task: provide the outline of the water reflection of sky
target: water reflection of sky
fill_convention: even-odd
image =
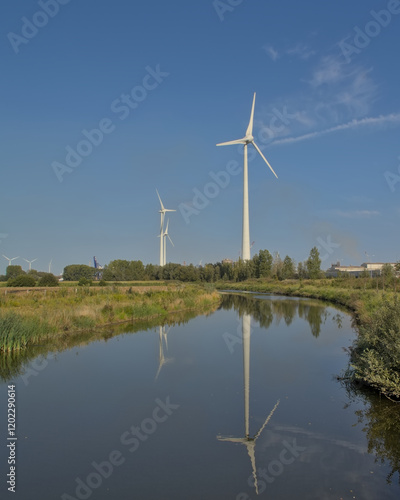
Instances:
[[[129,499],[133,498],[166,499],[229,499],[257,497],[252,482],[252,463],[245,447],[231,442],[220,442],[216,436],[244,437],[245,427],[242,321],[243,315],[252,313],[249,366],[249,435],[255,437],[279,399],[279,404],[257,439],[254,455],[260,497],[278,499],[298,498],[333,499],[343,498],[384,499],[398,498],[399,486],[385,484],[391,464],[374,464],[375,455],[367,453],[368,443],[364,424],[357,424],[356,411],[372,407],[380,415],[375,402],[356,397],[349,408],[346,390],[332,377],[346,367],[347,356],[342,348],[349,346],[354,335],[349,315],[315,301],[264,297],[260,300],[234,298],[213,315],[196,317],[188,323],[113,337],[106,342],[96,341],[84,347],[76,347],[48,358],[48,365],[26,385],[17,378],[19,422],[19,484],[18,499],[40,498],[44,500],[58,498],[64,493],[75,496],[76,477],[85,479],[92,470],[92,462],[106,460],[112,450],[119,450],[126,461],[92,494],[95,499]],[[180,407],[145,440],[133,454],[120,442],[121,435],[151,416],[157,399],[168,398]],[[279,465],[280,457],[290,460],[289,447],[297,444],[302,450],[292,462]],[[6,384],[0,386],[0,401],[6,401]],[[236,340],[229,350],[226,340],[226,332]],[[369,433],[379,441],[381,436],[374,426]],[[341,316],[341,329],[337,322],[337,314]],[[396,448],[389,455],[396,458]],[[261,474],[273,480],[268,482]]]

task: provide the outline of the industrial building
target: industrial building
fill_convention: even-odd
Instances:
[[[347,273],[352,276],[357,278],[361,276],[367,271],[370,277],[376,277],[381,275],[381,270],[385,263],[363,263],[359,266],[346,266],[340,265],[340,261],[332,264],[330,268],[326,272],[326,277],[336,277],[343,273]],[[394,269],[396,263],[389,263]]]

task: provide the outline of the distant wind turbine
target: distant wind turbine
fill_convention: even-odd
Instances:
[[[235,443],[245,445],[250,459],[256,493],[258,496],[258,485],[255,452],[256,441],[260,436],[265,427],[268,423],[279,404],[281,400],[278,400],[267,417],[257,433],[252,437],[250,437],[249,424],[250,375],[250,347],[251,325],[251,315],[245,313],[242,317],[243,360],[244,394],[244,406],[245,410],[244,414],[245,426],[245,433],[244,437],[228,437],[216,436],[219,441]]]
[[[161,215],[160,233],[159,238],[160,236],[160,265],[161,267],[165,265],[164,256],[164,224],[165,216],[166,212],[174,212],[177,210],[167,209],[165,208],[163,204],[160,196],[157,189],[156,190],[160,202],[161,208],[162,209],[158,211]]]
[[[29,265],[29,271],[31,270],[31,266],[33,262],[34,262],[39,259],[37,259],[37,258],[31,261],[28,260],[24,258],[23,260],[25,260]]]
[[[174,245],[174,244],[168,233],[169,219],[167,222],[166,228],[163,234],[164,238],[163,246],[164,256],[164,266],[167,262],[166,255],[166,249],[167,243],[166,238],[168,237],[169,240],[173,247]]]
[[[48,273],[51,274],[51,270],[52,260],[54,259],[51,259],[49,263],[48,269]]]
[[[17,259],[20,257],[11,258],[11,259],[7,257],[3,254],[2,256],[7,260],[9,261],[9,266],[13,265],[12,264],[12,261]]]
[[[173,361],[173,358],[166,358],[164,354],[164,341],[165,343],[166,350],[168,350],[168,343],[167,336],[170,330],[170,327],[167,331],[165,326],[159,326],[159,365],[157,373],[155,378],[157,380],[163,366],[168,363]]]
[[[253,134],[253,128],[254,112],[256,93],[254,93],[253,101],[249,125],[246,131],[246,135],[241,139],[217,144],[217,146],[234,145],[244,144],[244,170],[243,203],[243,215],[242,250],[242,260],[250,260],[250,245],[249,222],[249,210],[248,187],[248,160],[247,145],[252,144],[275,176],[278,179],[277,175],[254,141]]]

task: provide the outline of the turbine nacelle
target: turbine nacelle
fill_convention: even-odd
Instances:
[[[248,127],[246,131],[245,137],[235,140],[222,143],[218,143],[217,146],[238,145],[242,144],[247,145],[252,144],[257,151],[270,169],[276,178],[279,178],[259,148],[254,141],[253,132],[254,111],[255,103],[256,93],[254,93],[253,101],[250,119]]]

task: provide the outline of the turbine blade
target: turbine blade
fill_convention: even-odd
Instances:
[[[255,143],[254,140],[252,143],[255,148],[261,156],[268,166],[272,172],[275,176],[277,179],[278,177],[277,175],[265,157],[261,151]]]
[[[242,144],[246,144],[246,142],[245,138],[241,138],[241,139],[216,144],[216,146],[222,146],[233,145]]]
[[[161,206],[162,210],[164,210],[164,208],[161,198],[157,189],[156,190]]]
[[[263,430],[273,415],[278,406],[280,402],[279,398],[277,401],[277,402],[267,417],[264,423],[254,438],[254,442],[256,441],[261,434]]]
[[[173,247],[174,245],[169,235],[167,233],[167,236],[172,245]]]
[[[256,93],[254,93],[252,108],[250,118],[249,124],[246,133],[246,137],[251,137],[252,135],[253,129],[254,111],[255,105]]]
[[[7,260],[11,260],[3,254],[1,255]]]
[[[176,210],[174,209],[164,209],[165,212],[176,212]]]

